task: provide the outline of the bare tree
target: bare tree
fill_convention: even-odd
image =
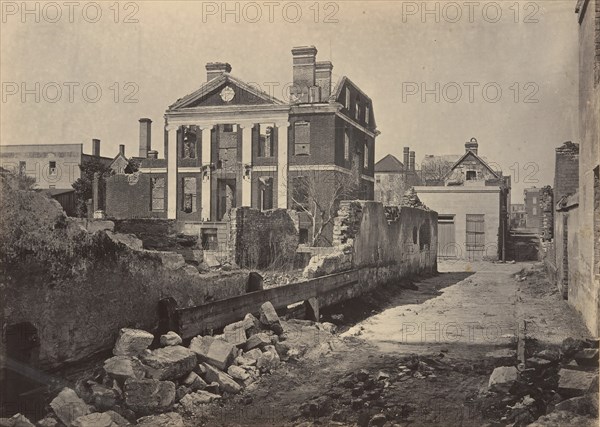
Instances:
[[[447,174],[451,169],[454,163],[448,160],[437,156],[433,156],[424,160],[421,167],[422,180],[426,182],[429,181],[442,181]]]
[[[331,245],[330,239],[324,233],[329,225],[333,223],[338,211],[340,201],[357,198],[359,191],[359,184],[350,177],[332,173],[324,173],[312,170],[305,173],[301,176],[294,177],[291,181],[292,187],[290,193],[292,208],[305,214],[311,220],[312,232],[311,246],[317,246],[321,240]]]

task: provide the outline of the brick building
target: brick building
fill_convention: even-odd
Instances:
[[[510,228],[514,229],[525,228],[525,204],[510,204]]]
[[[381,202],[385,205],[400,205],[405,192],[412,187],[418,185],[422,185],[421,179],[419,173],[415,167],[415,151],[410,151],[410,147],[404,147],[403,155],[404,163],[399,161],[395,156],[389,154],[384,157],[375,164],[375,200]]]
[[[452,258],[473,260],[488,259],[498,259],[503,257],[508,229],[508,215],[510,200],[510,177],[502,175],[502,171],[493,170],[488,163],[479,156],[478,150],[479,144],[473,137],[465,146],[465,152],[449,169],[441,179],[428,180],[427,185],[415,187],[418,197],[428,207],[438,212],[438,256],[444,258]]]
[[[151,120],[140,119],[140,174],[115,176],[107,181],[107,216],[115,218],[168,218],[194,224],[208,239],[224,233],[229,212],[234,207],[248,206],[265,210],[273,208],[292,208],[303,202],[297,189],[309,179],[319,188],[319,200],[326,203],[331,197],[332,183],[347,182],[353,186],[357,197],[372,201],[374,194],[374,162],[375,138],[378,134],[371,99],[346,76],[333,85],[331,61],[316,61],[317,48],[311,46],[292,48],[293,75],[290,102],[285,102],[260,91],[231,74],[231,66],[226,63],[207,63],[206,68],[206,82],[196,91],[177,100],[165,112],[164,158],[160,158],[150,145]],[[301,214],[300,227],[303,236],[310,232],[310,220]]]
[[[542,212],[540,208],[540,193],[541,189],[536,187],[532,187],[524,190],[525,219],[525,227],[530,230],[534,232],[539,232],[541,225],[541,220]]]

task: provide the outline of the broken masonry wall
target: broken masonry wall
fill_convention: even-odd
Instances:
[[[241,270],[200,274],[196,268],[185,264],[182,256],[176,253],[141,250],[141,242],[131,236],[99,230],[94,236],[93,256],[78,261],[64,277],[52,277],[33,258],[10,270],[2,269],[3,295],[2,323],[4,332],[7,325],[29,322],[36,328],[40,342],[39,359],[34,367],[41,369],[53,368],[68,362],[73,362],[112,348],[120,328],[129,327],[155,331],[159,322],[158,303],[163,298],[173,297],[179,307],[199,305],[211,301],[245,294],[249,272]],[[3,332],[3,344],[7,340]]]
[[[304,273],[305,277],[311,278],[351,269],[360,269],[365,281],[372,281],[377,284],[399,278],[426,273],[433,273],[437,271],[437,213],[420,207],[384,207],[380,202],[368,201],[343,201],[341,205],[334,223],[334,243],[338,245],[332,254],[312,258]]]
[[[232,208],[230,222],[230,257],[237,265],[243,268],[257,268],[262,269],[274,266],[280,267],[285,266],[293,267],[299,242],[298,219],[298,213],[292,210],[278,209],[263,211],[248,207]]]
[[[161,185],[166,182],[166,173],[152,174],[138,172],[133,174],[119,174],[108,177],[105,184],[105,211],[107,218],[114,219],[151,218],[167,218],[167,212],[166,208],[167,200],[167,191],[165,185],[162,194],[164,197],[161,199],[157,198],[153,200],[152,195],[153,191],[152,187],[153,183],[152,179],[162,178]],[[158,191],[154,190],[155,196],[159,195]]]

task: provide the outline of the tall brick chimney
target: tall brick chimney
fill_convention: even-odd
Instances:
[[[140,118],[139,121],[140,125],[139,142],[139,157],[146,158],[148,153],[151,149],[151,126],[152,120],[148,118]]]
[[[414,151],[410,151],[409,154],[409,170],[411,171],[415,171],[415,153]]]
[[[316,85],[320,87],[321,93],[321,101],[326,102],[331,95],[332,85],[332,74],[333,64],[329,61],[316,61],[315,73]]]
[[[230,73],[232,69],[231,65],[229,63],[217,62],[210,62],[212,63],[207,63],[205,67],[207,72],[207,82],[222,75],[224,73]]]
[[[100,156],[100,143],[101,143],[100,139],[92,139],[92,155],[98,157]]]
[[[476,156],[478,153],[478,143],[476,139],[474,137],[470,139],[470,141],[465,143],[465,152],[469,152],[470,151],[474,153]]]
[[[404,147],[403,150],[403,156],[404,170],[409,170],[409,147]]]
[[[123,156],[125,156],[125,146],[124,144],[120,144],[119,147],[119,154]]]
[[[310,89],[315,86],[316,74],[316,61],[317,49],[313,46],[302,46],[292,48],[293,66],[293,86],[291,89],[291,93],[297,97],[300,102],[308,102]]]

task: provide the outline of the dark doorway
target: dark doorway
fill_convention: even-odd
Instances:
[[[222,221],[224,216],[229,213],[231,209],[236,207],[236,179],[223,179],[219,178],[217,182],[217,220]]]

